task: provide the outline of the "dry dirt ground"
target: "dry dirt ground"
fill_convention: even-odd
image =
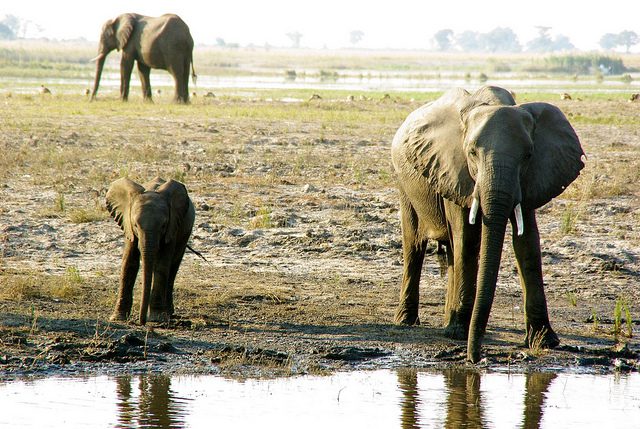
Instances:
[[[397,196],[389,155],[391,138],[406,115],[420,104],[400,100],[347,103],[325,98],[313,103],[231,98],[186,106],[156,104],[72,101],[13,96],[2,100],[0,111],[0,379],[37,375],[161,371],[165,373],[222,373],[240,377],[270,376],[398,366],[436,367],[465,366],[466,343],[444,338],[442,323],[446,279],[440,277],[435,255],[426,256],[421,285],[420,327],[396,327],[392,323],[402,268]],[[480,367],[518,371],[539,370],[631,371],[639,368],[640,201],[637,189],[640,164],[640,138],[637,127],[624,122],[637,116],[640,106],[617,100],[555,101],[573,121],[589,161],[582,175],[562,196],[539,210],[545,281],[551,321],[562,342],[555,350],[523,349],[522,296],[508,235]],[[124,175],[142,183],[157,174],[185,182],[197,211],[191,244],[207,261],[188,251],[177,278],[175,297],[177,318],[170,324],[143,327],[134,323],[108,323],[118,285],[123,234],[103,209],[106,190],[112,181]],[[133,313],[137,313],[138,284]]]

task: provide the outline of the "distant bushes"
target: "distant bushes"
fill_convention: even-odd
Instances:
[[[22,41],[18,42],[0,42],[0,76],[27,77],[66,77],[89,76],[95,69],[95,64],[88,61],[96,54],[94,45],[87,42],[73,43],[75,42],[60,43],[41,41]]]
[[[15,63],[20,64],[26,67],[31,67],[39,63],[61,63],[86,64],[96,55],[97,49],[93,44],[86,43],[78,44],[71,43],[67,44],[62,44],[34,41],[36,42],[12,43],[0,43],[0,60],[6,63]]]
[[[545,71],[574,74],[588,74],[591,72],[597,72],[616,75],[624,73],[627,69],[620,58],[615,58],[595,53],[593,54],[573,54],[557,56],[553,55],[535,60],[529,70],[532,71]]]

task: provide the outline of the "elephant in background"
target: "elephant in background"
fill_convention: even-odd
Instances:
[[[549,322],[542,275],[540,242],[535,210],[561,193],[579,174],[584,165],[582,158],[584,154],[577,135],[562,112],[555,106],[541,102],[517,105],[510,92],[498,87],[483,87],[473,95],[460,88],[447,91],[437,100],[427,104],[411,113],[396,133],[392,146],[392,161],[398,177],[400,199],[404,268],[399,303],[395,317],[396,324],[418,325],[419,281],[428,239],[437,241],[441,267],[448,273],[448,285],[445,303],[445,335],[451,338],[467,340],[467,358],[474,363],[480,361],[481,347],[494,297],[503,244],[508,220],[513,224],[513,245],[524,295],[527,346],[556,347],[559,341]]]
[[[99,45],[99,55],[91,61],[97,61],[95,80],[91,96],[91,101],[95,99],[105,61],[108,54],[115,49],[122,52],[120,67],[121,81],[120,96],[123,101],[127,101],[129,93],[131,75],[134,62],[136,60],[142,85],[142,92],[145,100],[151,100],[150,72],[152,68],[166,70],[173,76],[175,83],[175,90],[174,101],[181,103],[189,103],[189,92],[188,87],[190,67],[194,85],[197,77],[194,70],[192,54],[194,43],[188,27],[179,16],[171,14],[166,14],[159,17],[149,17],[136,14],[122,14],[112,20],[107,21],[102,29]]]
[[[111,184],[106,197],[106,208],[124,232],[126,236],[119,293],[112,320],[126,321],[131,311],[133,290],[141,260],[143,267],[143,287],[139,320],[141,324],[145,324],[147,320],[155,322],[168,320],[174,314],[173,297],[174,281],[187,246],[195,218],[195,211],[184,184],[173,180],[166,181],[158,177],[142,186],[126,178],[119,179]]]

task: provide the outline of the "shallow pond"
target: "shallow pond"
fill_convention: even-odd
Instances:
[[[301,376],[288,378],[236,380],[215,376],[178,376],[152,375],[102,376],[86,378],[49,378],[30,381],[16,380],[0,384],[0,427],[108,427],[127,428],[150,427],[294,427],[302,425],[306,428],[349,427],[389,428],[450,427],[486,428],[542,428],[561,427],[600,428],[631,427],[640,421],[640,373],[607,375],[555,373],[507,374],[503,373],[483,373],[453,370],[436,373],[400,369],[338,373],[328,376]]]

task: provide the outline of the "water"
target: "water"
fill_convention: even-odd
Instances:
[[[569,428],[619,428],[640,425],[640,374],[596,375],[592,374],[546,373],[514,374],[466,372],[462,371],[420,372],[410,369],[339,373],[329,376],[302,376],[287,378],[238,381],[217,376],[174,376],[154,375],[102,376],[86,378],[50,378],[31,381],[11,381],[0,384],[0,427],[135,428],[164,427],[228,427],[383,428],[459,427],[478,428]]]
[[[433,92],[444,91],[453,87],[463,87],[471,92],[486,84],[500,86],[518,92],[548,91],[557,93],[568,92],[594,92],[625,93],[638,92],[638,83],[627,84],[619,80],[594,81],[576,81],[556,79],[537,79],[519,78],[508,74],[496,75],[486,82],[480,82],[476,79],[466,80],[458,76],[425,77],[421,75],[396,73],[389,75],[373,72],[358,74],[342,72],[338,79],[323,79],[309,75],[291,80],[286,79],[282,76],[256,74],[249,76],[235,76],[231,75],[215,76],[205,75],[199,76],[197,87],[190,82],[190,90],[202,95],[202,91],[276,89],[340,90],[351,91],[357,96],[361,92],[371,91],[388,92]],[[41,84],[50,85],[61,85],[55,92],[79,92],[77,88],[93,88],[93,78],[74,79],[4,78],[4,82],[16,93],[38,93]],[[161,71],[152,71],[151,84],[153,89],[163,88],[169,98],[173,93],[174,81],[168,73]],[[104,72],[101,79],[99,94],[119,94],[120,74]],[[140,95],[140,83],[134,72],[131,82],[131,94]],[[633,76],[636,82],[640,78],[639,74]]]

